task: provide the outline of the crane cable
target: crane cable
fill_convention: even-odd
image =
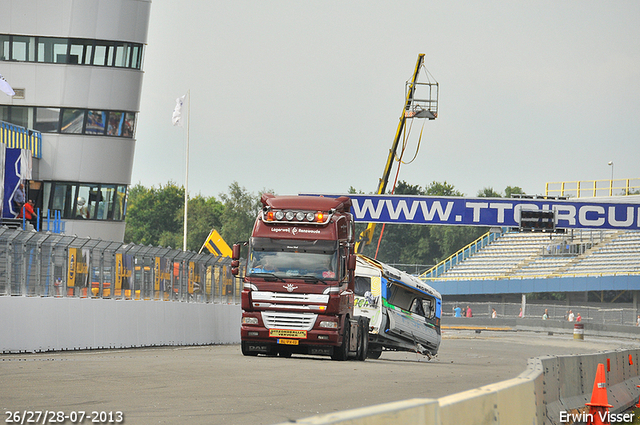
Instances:
[[[391,192],[392,195],[395,191],[396,186],[399,174],[400,167],[402,163],[402,158],[406,149],[407,143],[407,132],[405,132],[405,136],[403,142],[403,146],[401,151],[399,159],[395,154],[398,164],[394,181]],[[374,257],[376,260],[381,242],[381,240],[387,223],[383,223],[381,230]],[[417,150],[416,153],[417,155]]]
[[[423,120],[423,125],[421,129],[415,153],[413,157],[410,161],[406,162],[402,161],[402,157],[407,146],[407,139],[412,129],[413,119],[410,126],[409,125],[409,130],[405,134],[403,141],[403,145],[402,152],[400,156],[395,155],[395,160],[402,163],[406,165],[410,164],[415,160],[420,149],[424,126],[427,120]]]
[[[403,143],[401,151],[400,156],[394,153],[395,159],[398,163],[396,174],[392,188],[391,194],[395,193],[395,190],[399,174],[401,164],[407,165],[412,163],[416,158],[420,148],[424,127],[426,120],[423,121],[423,125],[421,129],[419,138],[414,156],[409,162],[404,162],[402,159],[404,155],[405,151],[407,147],[407,140],[411,131],[413,120],[412,120],[408,130],[404,132]],[[378,255],[382,237],[385,229],[386,223],[383,223],[381,231],[377,245],[375,254],[374,259],[377,259],[377,255]]]

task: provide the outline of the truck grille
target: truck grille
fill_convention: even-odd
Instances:
[[[308,313],[297,313],[275,312],[264,311],[262,314],[262,318],[266,328],[271,329],[286,329],[305,330],[309,331],[313,328],[318,314]]]
[[[309,302],[327,305],[329,299],[329,295],[321,294],[288,293],[282,293],[262,291],[253,291],[251,294],[252,300],[259,301],[275,301],[298,302]]]

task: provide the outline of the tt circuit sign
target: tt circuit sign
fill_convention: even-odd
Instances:
[[[640,196],[628,196],[615,199],[611,198],[601,201],[593,199],[587,200],[570,200],[511,198],[474,198],[452,197],[401,196],[391,195],[348,195],[352,200],[352,212],[356,221],[378,223],[441,225],[456,225],[518,227],[522,222],[523,211],[546,211],[553,212],[552,217],[556,228],[581,228],[635,230],[640,229]]]

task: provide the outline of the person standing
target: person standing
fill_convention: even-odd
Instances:
[[[466,309],[466,316],[467,318],[471,318],[472,316],[472,311],[469,305],[468,305]]]
[[[569,310],[569,314],[567,319],[569,322],[573,322],[575,317],[573,312],[571,311],[573,310]]]
[[[545,311],[542,317],[542,320],[548,320],[549,316],[548,315],[548,309],[545,309]]]
[[[13,204],[14,212],[18,214],[18,217],[21,217],[22,208],[25,203],[25,198],[24,185],[21,181],[18,186],[14,192],[12,200]]]
[[[34,202],[31,198],[26,204],[24,204],[18,215],[18,218],[22,218],[24,214],[25,221],[26,220],[32,224],[35,229],[37,224],[36,219],[36,217],[34,209]]]
[[[459,306],[455,306],[453,309],[454,313],[454,317],[462,317],[461,312],[461,308]]]
[[[497,318],[497,313],[495,309],[496,308],[492,308],[491,318],[493,319]]]

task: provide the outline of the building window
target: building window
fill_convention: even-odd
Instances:
[[[83,134],[83,125],[85,113],[86,111],[83,109],[63,109],[61,127],[61,133]]]
[[[139,43],[118,42],[102,40],[80,39],[71,39],[55,37],[47,37],[4,34],[0,34],[0,61],[18,61],[83,65],[105,66],[141,69],[143,45]]]
[[[44,182],[44,208],[54,216],[54,211],[59,211],[62,219],[116,221],[123,221],[125,216],[125,210],[127,189],[127,185],[57,182]]]
[[[135,127],[135,112],[91,110],[69,108],[41,107],[22,106],[0,105],[0,120],[28,128],[32,128],[44,133],[83,134],[133,138]]]
[[[58,131],[60,116],[60,108],[35,108],[36,113],[35,116],[35,122],[33,128],[41,132],[49,133],[53,132],[57,133]]]
[[[0,34],[0,60],[5,61],[11,60],[10,59],[10,36],[8,35]]]
[[[87,115],[87,119],[85,131],[85,134],[98,135],[104,135],[105,133],[106,111],[89,110]]]
[[[122,112],[109,112],[109,119],[107,129],[107,135],[112,136],[121,136],[123,128],[125,114]]]
[[[35,61],[35,37],[13,36],[12,51],[11,58],[15,61]]]
[[[132,138],[134,134],[135,122],[135,113],[127,112],[125,115],[124,125],[123,130],[123,136],[126,137]]]

